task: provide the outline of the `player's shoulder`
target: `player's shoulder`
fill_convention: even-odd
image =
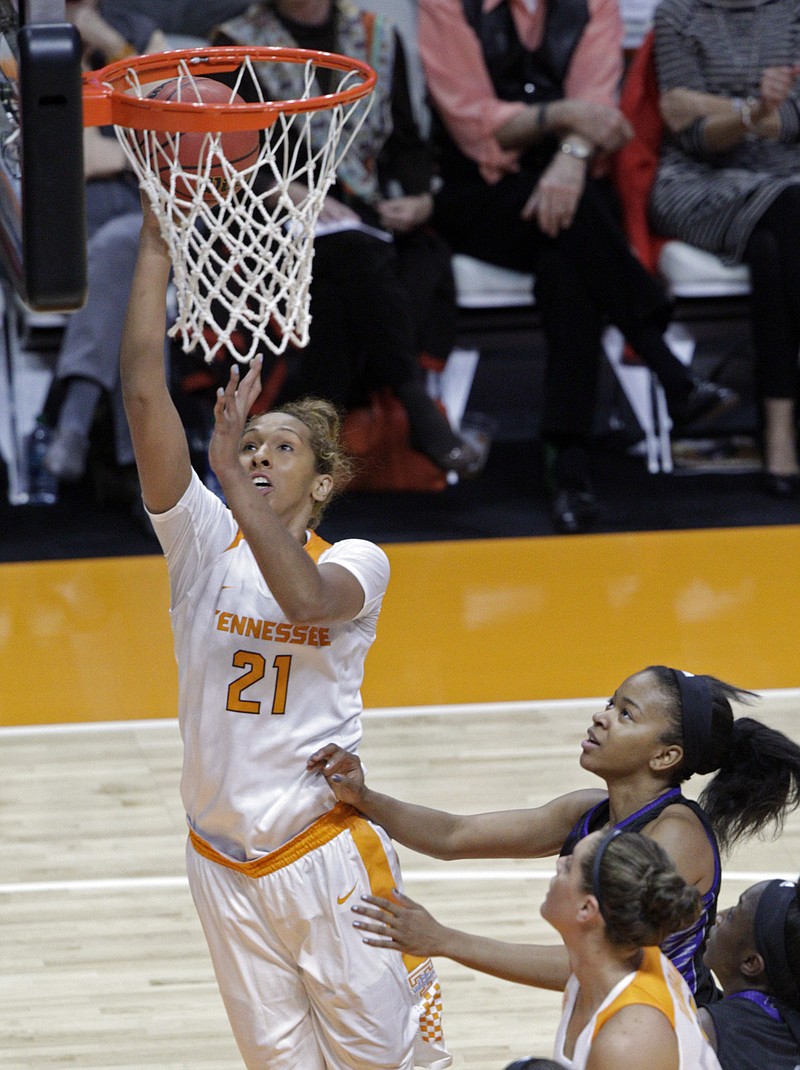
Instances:
[[[667,1016],[663,1011],[650,1004],[631,1003],[622,1007],[605,1021],[592,1042],[590,1065],[593,1070],[617,1070],[622,1066],[641,1066],[643,1050],[647,1052],[646,1064],[650,1070],[665,1070],[678,1064],[679,1053],[678,1040]]]
[[[326,552],[344,549],[356,552],[360,551],[369,552],[376,550],[383,554],[384,552],[380,546],[371,540],[355,537],[347,537],[335,541],[326,543]]]
[[[696,812],[693,806],[686,801],[676,801],[663,809],[654,819],[647,828],[648,835],[654,830],[673,831],[678,835],[689,830],[703,831],[702,821]]]
[[[345,539],[330,545],[318,558],[318,565],[336,565],[350,571],[359,581],[364,589],[367,603],[384,595],[390,578],[390,565],[388,557],[382,548],[369,540],[357,539]]]
[[[713,859],[713,837],[710,837],[699,816],[689,805],[674,804],[668,807],[651,823],[642,830],[648,837],[659,843],[670,856],[684,878],[695,884],[708,878]]]
[[[607,800],[609,794],[601,789],[587,789],[575,790],[556,797],[547,804],[545,808],[562,816],[573,825],[589,811]]]
[[[388,568],[389,560],[387,554],[382,548],[372,541],[358,538],[346,538],[326,545],[319,560],[334,560],[338,558],[346,558],[370,560],[377,562],[385,562]]]

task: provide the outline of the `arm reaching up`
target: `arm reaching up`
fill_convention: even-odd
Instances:
[[[144,197],[144,214],[137,259],[121,346],[121,379],[125,408],[133,442],[137,466],[145,504],[152,513],[165,512],[178,502],[189,485],[191,474],[190,455],[183,426],[168,389],[164,358],[166,327],[166,295],[171,265],[166,246],[161,238],[157,221]]]

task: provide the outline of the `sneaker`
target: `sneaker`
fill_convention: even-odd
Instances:
[[[589,457],[586,444],[576,441],[558,447],[546,440],[544,446],[546,478],[550,493],[553,525],[558,534],[576,534],[586,531],[599,512],[599,503],[592,486],[589,475]]]
[[[761,485],[764,491],[773,497],[786,500],[800,498],[800,474],[779,474],[764,470],[761,474]]]
[[[435,464],[447,473],[453,473],[461,479],[470,479],[478,476],[485,466],[488,454],[488,449],[484,449],[463,438],[460,443],[445,453],[435,455],[431,453],[427,454]]]
[[[486,466],[492,440],[492,430],[491,421],[487,418],[479,426],[471,420],[465,423],[460,432],[454,432],[447,426],[447,441],[454,444],[449,449],[444,446],[432,447],[419,441],[412,432],[410,445],[427,457],[448,475],[448,482],[453,483],[476,478]],[[442,415],[440,419],[444,422],[447,418]]]
[[[554,527],[558,534],[577,534],[587,530],[592,520],[599,514],[599,503],[593,491],[588,486],[583,489],[561,487],[557,489],[553,496],[552,503],[552,515]]]
[[[736,407],[740,401],[738,394],[733,390],[708,381],[695,379],[693,387],[688,396],[683,401],[670,405],[669,412],[673,425],[673,430],[682,430],[690,426],[703,426]]]

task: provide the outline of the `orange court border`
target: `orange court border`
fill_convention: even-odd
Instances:
[[[654,662],[713,674],[753,690],[800,687],[800,527],[790,526],[385,545],[393,571],[374,646],[368,657],[363,697],[370,708],[525,701],[605,694],[631,672]],[[161,556],[0,564],[0,725],[175,717],[176,675],[168,613],[167,572]]]

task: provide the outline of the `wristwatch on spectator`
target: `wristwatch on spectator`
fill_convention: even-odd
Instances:
[[[734,111],[737,115],[744,129],[749,131],[753,129],[752,112],[758,103],[757,97],[749,96],[747,98],[733,97],[731,103]]]
[[[590,145],[582,140],[571,138],[567,138],[562,141],[559,147],[560,151],[566,155],[571,156],[579,160],[587,161],[591,155],[592,149]]]

